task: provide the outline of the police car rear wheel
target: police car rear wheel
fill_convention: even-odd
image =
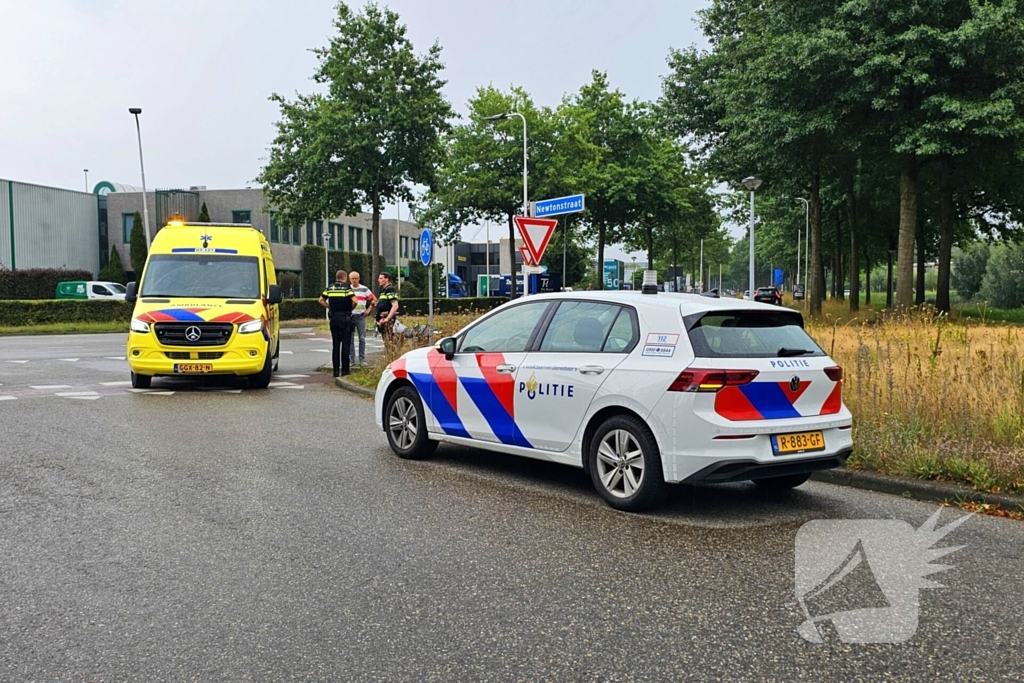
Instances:
[[[151,387],[152,376],[140,375],[132,371],[131,374],[131,384],[133,388],[145,389]]]
[[[645,423],[635,416],[620,415],[608,419],[598,428],[591,442],[589,457],[589,470],[594,486],[609,505],[617,509],[627,511],[643,511],[659,503],[665,487],[659,452],[653,435]]]
[[[418,394],[413,387],[405,386],[396,390],[390,397],[385,414],[387,438],[392,449],[398,456],[407,459],[423,459],[428,457],[436,450],[437,442],[428,439],[424,415],[424,411]]]
[[[798,474],[757,479],[753,480],[755,484],[764,489],[770,491],[785,491],[799,486],[806,482],[810,477],[810,473]]]

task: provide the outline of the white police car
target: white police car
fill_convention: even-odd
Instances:
[[[535,294],[503,304],[437,345],[408,352],[387,367],[376,389],[375,416],[395,453],[406,459],[427,458],[441,441],[583,467],[604,499],[614,508],[636,511],[656,504],[667,483],[751,481],[774,490],[802,485],[813,471],[842,466],[852,450],[852,416],[841,401],[842,371],[806,333],[799,312],[756,302],[683,294],[616,291]]]

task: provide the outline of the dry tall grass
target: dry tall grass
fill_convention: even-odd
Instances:
[[[850,464],[905,475],[963,481],[985,490],[1024,490],[1024,329],[1008,326],[969,325],[925,312],[897,315],[868,311],[860,318],[850,319],[850,313],[837,307],[827,307],[823,319],[807,319],[808,332],[845,369],[844,400],[854,415],[856,453]]]

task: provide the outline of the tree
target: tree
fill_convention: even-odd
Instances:
[[[197,221],[209,223],[211,221],[207,206],[205,202],[203,202],[201,207]]]
[[[961,300],[967,301],[973,298],[981,289],[985,276],[990,255],[990,249],[987,242],[980,241],[961,250],[957,250],[953,255],[952,284]]]
[[[1024,246],[1011,242],[994,247],[989,259],[980,292],[981,298],[998,308],[1013,309],[1024,307]]]
[[[141,278],[143,273],[143,269],[147,258],[148,248],[144,228],[143,219],[140,213],[136,211],[133,217],[132,229],[130,235],[130,261],[137,280]]]
[[[281,112],[268,162],[258,178],[270,203],[280,211],[279,222],[297,226],[314,219],[355,213],[363,205],[370,205],[372,213],[372,263],[369,281],[376,287],[376,277],[380,270],[380,216],[382,205],[400,199],[411,201],[410,184],[432,185],[442,152],[441,137],[453,112],[443,93],[441,47],[435,42],[425,55],[416,55],[396,12],[369,4],[358,14],[340,2],[333,23],[336,33],[327,47],[313,50],[319,63],[312,80],[326,89],[323,93],[300,95],[292,103],[275,93],[270,99],[278,104]]]
[[[544,196],[548,190],[538,170],[551,155],[552,115],[550,110],[536,108],[525,90],[514,87],[506,93],[489,86],[477,89],[475,96],[467,102],[469,112],[466,122],[451,129],[444,139],[445,156],[437,172],[435,185],[425,198],[427,208],[421,216],[421,222],[434,228],[441,244],[457,242],[462,226],[486,220],[507,223],[509,240],[509,257],[514,265],[516,234],[514,216],[523,214],[522,166],[523,162],[522,121],[517,117],[502,121],[487,121],[486,117],[517,111],[527,120],[529,189],[534,196]],[[512,298],[516,297],[513,265]]]
[[[100,271],[98,276],[101,281],[122,283],[120,284],[126,284],[126,275],[117,247],[113,246],[111,250],[110,258],[107,266]]]

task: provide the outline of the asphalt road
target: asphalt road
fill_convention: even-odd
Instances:
[[[812,482],[787,495],[770,496],[749,485],[676,488],[663,512],[633,516],[604,507],[580,470],[442,445],[431,462],[405,462],[393,456],[373,424],[371,403],[330,386],[315,369],[327,359],[322,341],[289,340],[280,372],[295,389],[228,393],[194,384],[162,381],[156,392],[134,393],[103,384],[126,379],[122,341],[115,335],[0,340],[0,395],[17,396],[0,402],[0,680],[135,681],[277,680],[440,681],[511,680],[1024,681],[1024,524],[974,515],[937,545],[964,547],[940,561],[953,567],[932,578],[947,587],[920,589],[920,623],[909,641],[890,644],[846,644],[825,627],[825,643],[809,643],[796,633],[804,617],[794,602],[795,542],[802,525],[811,520],[904,520],[917,529],[937,506]],[[856,570],[850,574],[853,602],[868,595],[871,586]],[[94,391],[100,398],[83,400],[58,394]],[[940,525],[963,513],[945,510]],[[31,388],[67,384],[71,391]]]

